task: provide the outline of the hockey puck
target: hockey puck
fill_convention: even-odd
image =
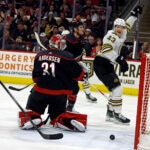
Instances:
[[[115,136],[114,135],[110,135],[110,139],[113,140],[115,139]]]

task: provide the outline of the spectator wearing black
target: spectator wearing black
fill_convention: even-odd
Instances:
[[[86,53],[86,56],[91,56],[91,52],[93,47],[95,46],[96,42],[94,35],[90,35],[88,38],[88,40],[85,44],[84,48]]]
[[[93,18],[92,23],[92,28],[91,26],[92,33],[96,36],[94,37],[98,37],[103,38],[104,34],[105,22],[105,15],[102,15],[100,18],[99,22],[97,19],[98,18]]]
[[[24,22],[19,21],[17,24],[17,28],[13,30],[12,31],[11,36],[16,40],[17,37],[20,36],[22,37],[23,41],[27,41],[27,31],[24,24],[22,23]]]
[[[40,32],[45,32],[46,27],[48,23],[47,22],[47,16],[44,16],[41,20],[40,28]]]
[[[64,26],[66,30],[67,29],[68,31],[70,24],[69,22],[66,18],[64,12],[60,12],[60,15],[59,26]]]
[[[4,35],[5,37],[5,42],[4,49],[9,50],[10,50],[14,49],[14,45],[15,41],[14,40],[10,35],[9,29],[8,31],[7,29],[4,34],[6,35]],[[2,48],[3,38],[2,36],[0,39],[0,50]]]
[[[47,20],[47,22],[50,26],[57,25],[56,19],[55,19],[52,11],[50,12],[49,12]]]
[[[23,42],[23,38],[20,36],[19,35],[16,39],[15,44],[15,50],[23,51],[27,51],[25,50],[29,51],[29,49],[26,49],[26,44],[27,43]]]
[[[51,27],[50,33],[48,38],[50,39],[53,35],[58,34],[59,34],[58,26],[55,25]]]
[[[49,41],[45,33],[44,32],[40,33],[40,37],[39,35],[41,43],[46,47],[48,48],[49,46]]]

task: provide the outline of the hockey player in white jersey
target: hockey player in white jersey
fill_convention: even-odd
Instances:
[[[108,31],[106,35],[104,36],[103,41],[102,51],[100,51],[98,55],[95,57],[94,64],[94,69],[97,76],[104,84],[108,89],[110,92],[110,97],[109,95],[110,100],[108,101],[106,117],[106,121],[109,121],[122,124],[128,124],[130,123],[130,119],[122,115],[122,89],[121,84],[117,75],[114,70],[114,64],[118,63],[120,66],[120,72],[124,72],[128,71],[128,65],[125,59],[126,59],[126,53],[128,53],[126,49],[123,46],[124,41],[125,43],[127,32],[130,31],[130,30],[137,19],[137,16],[142,13],[142,8],[141,6],[137,6],[131,11],[131,15],[126,21],[120,18],[118,18],[114,21],[113,28],[113,29]]]

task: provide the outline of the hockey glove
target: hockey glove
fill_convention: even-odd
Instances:
[[[118,62],[120,66],[120,70],[121,72],[125,72],[128,71],[128,65],[123,56],[118,56],[116,60],[116,62]]]
[[[137,14],[142,14],[143,8],[139,5],[137,6],[131,11],[131,15],[137,17],[139,15]]]
[[[123,56],[124,58],[125,60],[131,52],[127,46],[125,45],[123,45],[120,52],[120,56]]]

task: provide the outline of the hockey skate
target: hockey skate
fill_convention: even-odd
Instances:
[[[107,105],[106,121],[113,122],[117,124],[121,124],[124,125],[122,124],[127,125],[130,123],[130,119],[129,119],[121,114],[122,113],[115,113],[114,111],[110,110],[109,106]]]
[[[115,121],[114,120],[114,112],[111,110],[110,109],[108,105],[107,106],[106,119],[104,120],[111,122]]]
[[[96,103],[97,102],[97,98],[94,97],[90,94],[88,94],[84,93],[86,94],[86,98],[89,102]]]
[[[124,124],[128,125],[130,123],[130,119],[129,119],[121,114],[122,113],[115,113],[114,111],[114,122],[118,124]]]

